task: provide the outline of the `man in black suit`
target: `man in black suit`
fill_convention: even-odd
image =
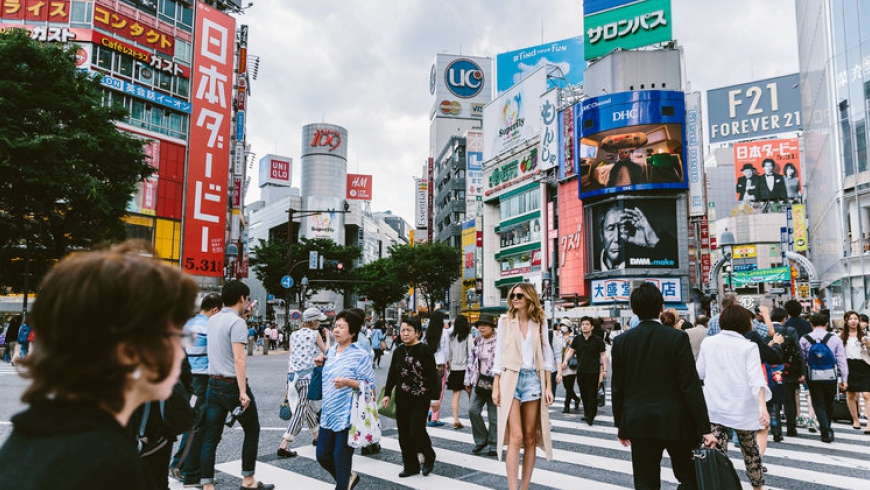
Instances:
[[[783,176],[774,172],[775,162],[771,159],[765,159],[762,163],[764,174],[758,177],[758,200],[763,201],[773,201],[786,200],[788,196],[787,190]]]
[[[663,450],[667,450],[671,460],[673,471],[680,483],[679,490],[697,490],[697,484],[692,461],[692,450],[702,442],[709,447],[715,446],[716,440],[712,434],[701,383],[698,376],[688,336],[685,332],[661,325],[657,320],[664,307],[662,294],[652,283],[644,283],[632,291],[630,298],[632,310],[641,320],[640,324],[615,338],[612,350],[612,395],[613,413],[619,441],[626,447],[631,446],[634,483],[637,490],[661,489],[660,469]]]
[[[755,175],[755,169],[752,164],[747,163],[742,166],[741,171],[744,176],[737,179],[736,190],[738,201],[752,201],[757,200],[758,190],[758,176]]]

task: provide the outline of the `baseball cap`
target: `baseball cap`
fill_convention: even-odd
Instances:
[[[304,322],[321,321],[325,321],[327,318],[319,309],[312,307],[305,310],[302,314],[302,321]]]

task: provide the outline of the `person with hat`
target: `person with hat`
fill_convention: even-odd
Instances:
[[[480,334],[473,342],[471,352],[469,356],[464,381],[465,389],[471,396],[469,411],[469,418],[471,422],[473,438],[475,443],[472,453],[478,455],[488,448],[486,456],[496,456],[498,420],[497,408],[492,399],[492,388],[494,376],[493,369],[497,341],[496,322],[492,315],[482,312],[474,324]],[[482,412],[484,405],[487,409],[488,427],[484,422]]]
[[[320,323],[328,318],[318,309],[313,307],[305,310],[302,314],[302,327],[291,334],[289,345],[290,352],[288,364],[287,387],[287,395],[290,399],[290,388],[295,389],[299,403],[293,408],[292,417],[284,434],[277,452],[278,458],[296,457],[296,452],[287,448],[288,443],[292,442],[301,430],[304,420],[312,434],[315,445],[317,440],[319,419],[316,401],[308,399],[308,388],[315,365],[313,360],[318,356],[326,352],[328,347],[324,342],[319,332]]]
[[[737,179],[736,190],[739,201],[754,201],[758,199],[759,187],[759,178],[756,174],[755,167],[750,163],[744,163],[741,169],[743,176]]]
[[[554,338],[554,353],[565,367],[560,369],[562,382],[566,391],[564,406],[562,413],[570,413],[570,404],[574,400],[575,409],[579,409],[579,405],[581,400],[575,391],[575,384],[577,373],[577,364],[570,363],[570,357],[566,355],[574,341],[575,333],[574,325],[570,318],[565,317],[560,320],[559,331],[561,335],[560,349],[556,352],[556,346],[557,342]]]

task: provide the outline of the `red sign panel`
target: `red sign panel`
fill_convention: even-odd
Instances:
[[[347,174],[347,193],[346,198],[349,200],[359,200],[372,201],[372,175]]]
[[[577,196],[577,183],[572,181],[559,184],[559,227],[558,250],[556,267],[560,269],[560,288],[562,297],[570,297],[576,294],[584,297],[588,294],[584,278],[586,270],[585,263],[585,242],[583,226],[583,208],[582,203]]]
[[[270,162],[270,168],[269,170],[271,179],[280,180],[288,182],[290,181],[290,175],[291,171],[290,162],[286,161],[271,159]]]
[[[796,138],[789,139],[765,140],[734,144],[736,191],[738,201],[780,201],[801,199],[801,178],[800,141]]]
[[[195,33],[196,40],[193,67],[192,106],[189,151],[188,174],[186,185],[186,216],[184,230],[183,267],[189,272],[200,275],[221,277],[223,271],[227,210],[227,190],[232,109],[231,105],[234,55],[235,20],[229,16],[198,2]]]
[[[175,40],[173,36],[159,31],[148,25],[116,12],[98,4],[94,4],[93,21],[95,27],[105,29],[126,39],[134,41],[142,45],[147,46],[170,56],[174,55]]]
[[[70,0],[0,0],[0,18],[7,19],[14,19],[30,21],[52,22],[69,24]]]

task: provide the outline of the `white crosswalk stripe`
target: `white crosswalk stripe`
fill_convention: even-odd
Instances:
[[[535,489],[578,488],[613,490],[633,487],[630,450],[621,446],[617,440],[610,409],[608,392],[608,403],[591,427],[586,425],[577,413],[561,414],[564,399],[559,398],[550,410],[554,460],[547,462],[540,451],[532,482]],[[504,463],[490,457],[472,455],[473,440],[468,419],[462,418],[465,429],[455,430],[448,426],[428,429],[437,455],[435,471],[427,477],[418,475],[405,479],[397,478],[401,468],[400,448],[392,422],[387,422],[381,452],[372,456],[355,455],[352,468],[362,476],[358,490],[377,489],[469,490],[506,487]],[[866,490],[870,476],[870,462],[866,456],[870,437],[843,424],[835,424],[836,442],[832,444],[821,443],[818,435],[799,428],[799,437],[787,437],[780,443],[770,442],[765,457],[767,490],[802,488],[824,490],[845,489]],[[282,460],[263,454],[256,467],[259,480],[275,483],[277,489],[334,489],[334,482],[315,462],[315,447],[299,443],[295,449],[300,457]],[[739,450],[731,446],[729,455],[746,489],[750,489]],[[677,483],[665,454],[661,473],[664,489],[675,489]],[[240,479],[241,462],[237,460],[217,465],[218,472]],[[173,482],[170,488],[181,489],[181,483]]]

